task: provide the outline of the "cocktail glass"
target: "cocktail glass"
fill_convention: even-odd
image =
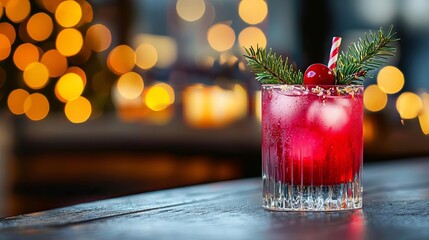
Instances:
[[[263,189],[263,207],[270,210],[289,211],[329,211],[357,209],[362,207],[363,116],[363,86],[357,85],[331,85],[327,86],[289,85],[266,84],[262,86],[262,167]]]

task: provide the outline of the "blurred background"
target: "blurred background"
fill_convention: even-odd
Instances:
[[[397,42],[398,54],[365,82],[365,119],[364,124],[365,162],[372,162],[429,155],[429,94],[429,83],[426,72],[429,56],[429,0],[328,1],[292,0],[162,0],[0,0],[0,198],[0,216],[7,216],[122,195],[223,180],[260,176],[260,86],[246,67],[241,46],[257,45],[270,48],[288,58],[302,70],[312,63],[327,63],[332,36],[343,37],[342,50],[370,30],[387,29],[391,24],[401,41]]]

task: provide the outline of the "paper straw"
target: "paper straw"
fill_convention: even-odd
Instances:
[[[333,70],[335,69],[338,57],[339,50],[341,43],[341,37],[334,37],[332,41],[332,45],[330,53],[329,61],[328,66],[329,69]]]

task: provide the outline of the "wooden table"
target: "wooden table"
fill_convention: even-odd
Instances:
[[[408,159],[393,162],[364,165],[364,210],[326,213],[273,212],[261,209],[261,187],[260,178],[223,182],[141,194],[93,202],[41,212],[0,219],[0,238],[21,239],[139,239],[295,239],[325,239],[429,239],[429,158],[412,160]]]

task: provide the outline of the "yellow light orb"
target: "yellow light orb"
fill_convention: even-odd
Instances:
[[[132,48],[126,45],[120,45],[116,47],[109,53],[107,61],[108,61],[108,66],[112,72],[116,73],[117,74],[123,74],[129,72],[134,68],[136,60],[136,55]]]
[[[251,46],[256,47],[256,46],[260,47],[265,48],[267,44],[267,40],[265,35],[261,29],[256,27],[247,27],[240,32],[238,39],[240,46],[245,47],[247,48]]]
[[[402,72],[397,68],[393,66],[386,66],[380,70],[377,76],[377,82],[379,86],[385,93],[389,94],[393,94],[398,92],[403,88],[404,84],[404,76]]]
[[[63,55],[67,57],[72,56],[78,54],[81,49],[82,49],[83,43],[83,39],[82,35],[77,29],[71,28],[66,28],[68,29],[63,29],[57,36],[56,43],[56,47],[59,52]]]
[[[78,98],[82,93],[84,89],[83,81],[79,75],[75,73],[66,73],[59,79],[56,85],[57,90],[60,97],[66,101],[70,101]]]
[[[268,7],[266,2],[262,0],[242,0],[239,5],[238,12],[241,19],[245,22],[249,24],[257,24],[261,22],[266,18],[268,11]]]
[[[174,92],[174,90],[168,84],[164,83],[157,83],[148,89],[146,93],[144,98],[145,102],[148,107],[149,108],[154,111],[160,111],[165,109],[174,102],[175,97]]]
[[[380,111],[380,110],[384,109],[387,103],[387,94],[382,91],[377,85],[374,84],[367,87],[364,92],[364,105],[367,110],[374,112]]]
[[[1,2],[0,3],[0,20],[3,15],[3,6]]]
[[[144,43],[140,45],[139,45],[137,49],[136,50],[136,65],[141,68],[144,69],[149,69],[156,65],[158,59],[158,55],[157,50],[153,46],[149,44]]]
[[[11,45],[8,37],[2,34],[0,34],[0,61],[5,59],[10,55],[11,49]]]
[[[33,62],[28,65],[25,69],[23,75],[24,81],[27,85],[28,86],[33,89],[40,89],[44,87],[48,83],[49,77],[49,72],[47,67],[41,63],[39,62]]]
[[[52,77],[58,77],[62,75],[66,70],[68,65],[66,57],[60,54],[57,50],[53,49],[44,53],[42,57],[40,62],[44,64],[47,68],[49,71],[49,76]]]
[[[2,34],[6,36],[9,40],[11,44],[13,44],[16,38],[16,33],[15,29],[11,24],[6,22],[2,22],[1,24],[0,22],[0,34]]]
[[[52,20],[48,14],[44,13],[37,13],[32,16],[29,20],[27,24],[27,31],[29,35],[33,40],[38,41],[43,41],[47,39],[51,34],[53,30],[53,24]]]
[[[44,119],[47,115],[49,111],[49,103],[46,97],[43,95],[39,93],[35,93],[30,95],[29,95],[24,102],[24,111],[27,117],[32,120],[34,121],[38,121]]]
[[[9,0],[6,5],[6,16],[13,22],[18,23],[23,21],[27,18],[30,13],[31,8],[30,1],[28,0]]]
[[[27,66],[31,63],[40,61],[39,60],[39,52],[38,48],[34,45],[30,43],[24,43],[17,47],[13,55],[13,61],[17,67],[18,68],[23,71],[24,71]]]
[[[104,51],[110,46],[112,39],[110,30],[105,26],[101,24],[96,24],[88,28],[88,29],[85,36],[85,41],[89,48],[96,52],[100,52]]]
[[[56,10],[60,3],[64,1],[65,0],[42,0],[42,2],[45,7],[49,12],[54,13],[55,13]]]
[[[86,86],[87,80],[86,74],[85,73],[81,68],[74,66],[67,68],[66,73],[73,73],[78,74],[81,78],[84,86]]]
[[[63,27],[73,27],[78,24],[82,17],[82,10],[80,4],[74,1],[69,0],[65,1],[64,1],[59,4],[55,11],[55,18],[59,25]]]
[[[176,9],[179,16],[183,19],[190,22],[195,21],[201,18],[203,15],[205,11],[206,7],[204,1],[205,0],[178,0],[176,5]]]
[[[207,38],[209,43],[211,47],[217,51],[221,52],[231,49],[234,44],[236,38],[235,35],[234,30],[229,26],[225,24],[219,23],[221,24],[216,24],[210,27],[207,34]]]
[[[92,110],[91,103],[85,98],[81,96],[76,99],[70,101],[66,103],[64,110],[66,116],[69,121],[73,123],[82,123],[88,120],[92,112]]]
[[[398,98],[396,102],[396,107],[402,119],[412,119],[418,116],[421,111],[422,111],[423,107],[423,103],[420,97],[414,93],[410,92],[403,92]]]
[[[144,83],[142,77],[138,74],[134,72],[129,72],[125,74],[124,74],[118,79],[117,86],[119,94],[123,97],[127,99],[134,99],[138,97],[139,97],[142,92],[144,87]]]
[[[29,95],[29,93],[23,89],[14,89],[9,95],[7,101],[8,106],[10,110],[13,114],[20,115],[24,113],[24,103],[27,98]]]

